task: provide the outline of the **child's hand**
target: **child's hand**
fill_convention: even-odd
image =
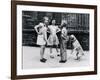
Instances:
[[[39,36],[40,35],[43,34],[41,32],[37,32]]]
[[[47,42],[49,41],[45,40],[47,44]]]
[[[44,38],[45,42],[47,43],[48,40]]]

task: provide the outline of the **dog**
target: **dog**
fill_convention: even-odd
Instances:
[[[76,59],[74,60],[80,60],[80,59],[84,54],[83,48],[82,47],[77,39],[74,35],[70,35],[70,37],[72,44],[73,48],[71,54],[75,54],[76,55]]]

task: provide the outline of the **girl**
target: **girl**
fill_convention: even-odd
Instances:
[[[59,26],[54,25],[56,24],[56,20],[52,20],[50,27],[49,25],[48,28],[50,35],[48,39],[48,44],[50,47],[50,57],[53,58],[54,58],[54,56],[52,52],[53,45],[55,45],[57,53],[59,52],[57,46],[58,48],[59,41],[57,35],[55,34],[61,30],[57,27]]]
[[[43,20],[44,18],[44,22],[43,23],[39,23],[39,24],[35,26],[35,29],[38,34],[37,39],[37,44],[40,45],[40,54],[41,58],[40,61],[42,62],[46,62],[46,59],[44,57],[45,46],[47,41],[47,28],[49,20],[48,17],[44,17]],[[38,31],[38,29],[39,29],[39,30]]]

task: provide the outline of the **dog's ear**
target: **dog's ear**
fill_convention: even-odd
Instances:
[[[74,37],[72,37],[72,41],[74,41]]]
[[[74,38],[70,36],[69,35],[69,39],[72,43],[74,40]]]

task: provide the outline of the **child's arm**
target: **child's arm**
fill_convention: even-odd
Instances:
[[[38,33],[37,27],[38,29],[39,25],[38,26],[37,24],[34,28],[37,33]]]
[[[57,33],[61,31],[60,28],[57,28],[56,34]]]
[[[34,27],[34,28],[37,33],[40,34],[38,30],[39,27],[42,27],[42,23],[39,24]]]
[[[44,39],[47,43],[47,29],[44,29],[43,36],[44,34]]]
[[[59,27],[57,25],[56,33],[60,32],[61,31]]]
[[[47,32],[50,33],[50,27],[48,25]]]

